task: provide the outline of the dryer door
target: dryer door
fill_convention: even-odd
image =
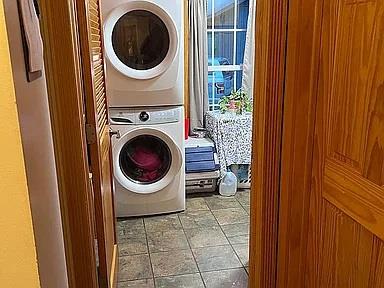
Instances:
[[[114,150],[115,177],[121,185],[130,191],[140,194],[146,194],[158,192],[168,186],[174,180],[175,176],[179,173],[182,166],[182,153],[176,143],[166,134],[160,130],[149,128],[138,128],[122,136],[116,144]]]
[[[116,7],[108,16],[105,23],[104,43],[105,43],[107,57],[116,69],[123,74],[129,77],[137,79],[150,79],[158,76],[165,72],[173,62],[178,50],[178,34],[174,22],[167,12],[155,4],[144,1],[132,1]]]

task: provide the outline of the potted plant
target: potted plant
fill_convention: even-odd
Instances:
[[[240,89],[236,91],[232,91],[230,95],[226,96],[223,96],[219,101],[219,107],[221,112],[223,113],[228,112],[226,111],[233,112],[238,114],[242,114],[245,112],[251,112],[252,110],[252,102],[251,100],[245,91],[241,89]]]

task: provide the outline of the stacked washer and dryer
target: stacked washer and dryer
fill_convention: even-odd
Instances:
[[[183,4],[183,0],[148,0],[144,1],[128,0],[105,0],[102,7],[104,23],[104,41],[106,56],[106,71],[107,93],[109,98],[111,127],[115,135],[112,137],[115,193],[115,208],[117,217],[138,216],[173,212],[185,210],[184,122],[184,94]]]

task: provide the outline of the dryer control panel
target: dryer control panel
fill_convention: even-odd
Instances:
[[[111,124],[120,125],[147,125],[162,124],[178,122],[182,121],[183,118],[182,107],[172,108],[163,107],[161,108],[110,108],[110,116]]]

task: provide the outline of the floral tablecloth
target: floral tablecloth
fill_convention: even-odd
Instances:
[[[240,115],[229,113],[212,112],[211,111],[206,113],[206,128],[209,136],[215,143],[218,154],[221,170],[222,177],[226,172],[228,166],[235,164],[251,164],[252,134],[252,113],[247,113]]]

